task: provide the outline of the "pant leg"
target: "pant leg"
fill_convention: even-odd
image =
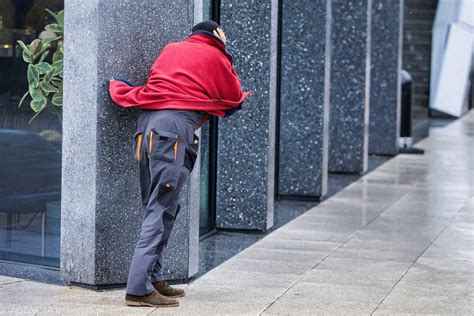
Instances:
[[[165,214],[163,224],[164,222],[164,231],[162,239],[156,250],[157,256],[152,273],[151,277],[151,281],[154,282],[165,280],[164,274],[162,272],[162,263],[163,253],[167,246],[169,238],[171,234],[172,228],[181,207],[181,205],[177,203],[177,209],[174,216],[170,214]]]
[[[141,230],[139,239],[137,243],[128,276],[126,293],[134,295],[146,295],[154,291],[153,285],[151,283],[151,276],[157,260],[161,255],[169,237],[177,208],[177,202],[179,198],[179,193],[188,177],[190,172],[181,164],[183,151],[179,149],[176,153],[171,140],[163,140],[157,137],[159,131],[155,130],[156,135],[147,139],[147,147],[152,149],[147,150],[148,160],[148,166],[150,173],[150,192],[145,215]],[[171,135],[177,135],[177,131],[165,120],[160,127],[160,133]],[[176,156],[177,162],[169,162],[168,157]]]

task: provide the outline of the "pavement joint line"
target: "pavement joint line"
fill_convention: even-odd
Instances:
[[[2,287],[6,285],[14,284],[23,282],[26,280],[16,280],[18,281],[13,281],[1,284],[0,283],[0,287]]]
[[[431,241],[428,245],[421,253],[405,271],[388,292],[382,299],[375,309],[371,312],[371,316],[375,313],[394,289],[401,281],[409,271],[417,262],[423,255],[432,245],[447,228],[453,223],[454,219],[454,218],[459,212],[462,208],[462,206],[446,225]]]

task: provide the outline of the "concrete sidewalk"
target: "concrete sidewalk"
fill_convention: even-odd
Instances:
[[[77,315],[102,315],[106,314],[141,315],[179,314],[186,315],[239,314],[259,315],[276,314],[306,315],[325,314],[371,315],[414,314],[474,314],[474,110],[467,116],[438,131],[417,145],[427,151],[423,156],[399,155],[329,199],[264,238],[186,287],[187,296],[181,300],[180,308],[165,309],[124,307],[124,290],[99,292],[40,283],[0,276],[0,314]]]

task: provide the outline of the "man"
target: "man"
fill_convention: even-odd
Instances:
[[[165,280],[161,270],[162,254],[167,244],[174,221],[181,207],[179,203],[179,192],[193,169],[199,147],[199,137],[193,132],[208,121],[210,115],[225,117],[232,115],[253,91],[243,93],[238,76],[232,64],[233,57],[226,48],[226,35],[215,21],[205,21],[194,26],[191,34],[186,40],[166,45],[154,63],[145,86],[132,87],[126,80],[110,80],[109,91],[112,98],[121,107],[137,107],[144,110],[139,116],[133,140],[133,155],[138,164],[142,203],[147,208],[129,271],[125,300],[128,306],[178,306],[180,302],[175,298],[184,296],[184,291],[170,286]]]

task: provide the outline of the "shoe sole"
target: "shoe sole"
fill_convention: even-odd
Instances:
[[[159,305],[143,302],[139,302],[126,300],[126,305],[136,307],[141,307],[145,306],[152,307],[160,307],[158,308],[165,307],[177,307],[179,306],[179,302],[178,302],[174,304],[157,304]]]
[[[171,296],[169,296],[162,294],[163,295],[169,298],[181,298],[185,296],[184,292],[183,294]]]

